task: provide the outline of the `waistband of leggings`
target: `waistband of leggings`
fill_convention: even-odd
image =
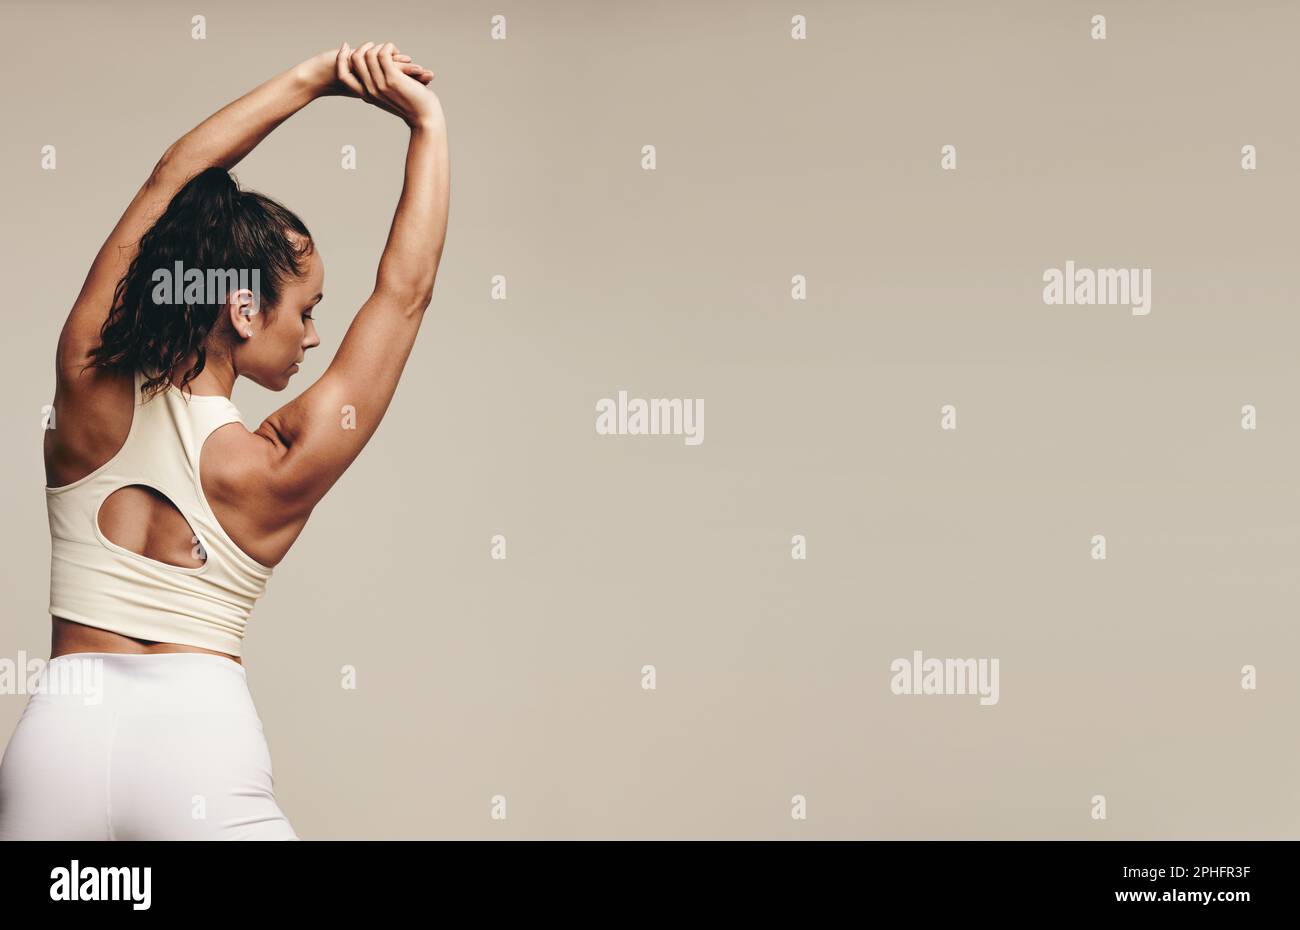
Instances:
[[[246,673],[241,665],[221,656],[197,653],[123,653],[77,652],[62,654],[47,661],[31,690],[33,706],[78,705],[96,706],[149,715],[191,711],[236,712],[255,716]]]
[[[166,668],[171,666],[182,667],[187,664],[210,665],[216,669],[226,668],[246,678],[247,674],[243,664],[222,656],[205,653],[179,652],[160,653],[71,652],[47,660],[47,664],[72,661],[101,660],[108,664],[128,671],[134,668],[141,668],[151,665]]]

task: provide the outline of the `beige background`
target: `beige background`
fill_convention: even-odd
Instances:
[[[375,2],[7,3],[3,109],[5,316],[3,511],[1,655],[48,654],[48,552],[40,436],[57,334],[94,253],[164,146],[211,112],[277,71],[331,44],[390,38],[434,70],[450,126],[453,189],[449,234],[433,303],[390,412],[371,445],[320,506],[253,615],[244,659],[270,742],[279,802],[303,838],[1295,838],[1300,835],[1296,605],[1300,534],[1295,207],[1300,189],[1294,42],[1300,11],[1293,3]],[[404,129],[387,114],[334,98],[297,114],[236,170],[243,184],[282,199],[312,228],[327,264],[321,338],[299,385],[319,375],[369,289],[401,181]],[[1041,274],[1065,263],[1153,268],[1153,310],[1043,305]],[[891,695],[889,661],[912,654],[1001,659],[1001,701]],[[705,399],[705,439],[596,436],[594,403],[617,393]],[[288,398],[242,382],[233,396],[250,428]],[[6,740],[26,697],[0,697],[0,731]],[[939,430],[940,405],[957,405],[959,430]],[[958,146],[958,171],[939,170],[939,148]],[[57,145],[58,170],[39,170],[41,145]],[[659,170],[640,170],[641,145],[657,145]],[[1089,39],[1090,16],[1107,14],[1109,38]],[[790,559],[792,534],[808,535],[808,561]],[[807,41],[788,37],[793,13],[809,17]],[[190,39],[192,13],[208,16],[207,41]],[[1259,146],[1259,170],[1240,170],[1245,143]],[[489,299],[492,275],[507,276],[509,300]],[[1109,559],[1089,558],[1092,534],[1107,535]],[[489,39],[494,13],[508,16],[508,40]],[[809,300],[789,298],[796,273],[809,276]],[[658,691],[640,689],[642,665],[658,667]],[[790,819],[792,795],[808,797],[808,821]],[[340,170],[342,145],[358,147],[358,170]],[[1246,403],[1260,410],[1256,433],[1238,425]],[[358,668],[359,691],[340,689],[342,666]],[[508,560],[488,557],[495,533],[508,537]],[[1246,663],[1259,667],[1258,691],[1239,687]],[[494,794],[508,797],[508,820],[489,818]],[[1090,818],[1092,795],[1107,796],[1108,820]]]

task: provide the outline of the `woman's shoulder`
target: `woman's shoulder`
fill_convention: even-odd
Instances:
[[[263,565],[274,566],[283,558],[305,524],[307,516],[290,505],[278,491],[275,468],[281,454],[263,432],[250,432],[242,422],[235,421],[219,426],[210,434],[200,453],[200,478],[204,495],[223,529],[242,550]]]

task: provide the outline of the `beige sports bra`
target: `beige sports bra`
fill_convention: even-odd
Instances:
[[[239,656],[248,619],[258,598],[263,594],[273,570],[244,553],[220,526],[202,490],[199,473],[200,455],[205,440],[219,426],[243,420],[236,406],[225,396],[186,396],[170,382],[164,392],[142,404],[144,373],[134,374],[135,409],[124,446],[104,465],[73,483],[45,490],[51,537],[50,615],[135,638],[200,647]],[[192,568],[157,561],[113,543],[102,534],[97,517],[102,504],[116,489],[143,484],[165,495],[188,521],[205,564]]]

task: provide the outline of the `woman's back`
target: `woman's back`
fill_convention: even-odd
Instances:
[[[201,487],[207,503],[223,530],[250,559],[273,568],[280,563],[306,522],[276,520],[273,506],[256,510],[249,505],[257,496],[247,457],[263,443],[248,431],[229,397],[186,392],[192,402],[202,406],[220,398],[236,415],[210,432],[201,449],[200,466]],[[123,450],[135,420],[134,409],[140,401],[139,383],[133,376],[107,372],[81,376],[94,384],[76,393],[78,401],[60,398],[56,404],[60,420],[44,434],[44,455],[47,489],[57,489],[80,481],[109,463]],[[193,554],[192,532],[182,513],[160,496],[141,492],[132,487],[112,497],[99,512],[99,524],[107,537],[146,557],[185,567],[199,567],[203,560]],[[171,388],[167,393],[179,395],[179,389]]]
[[[99,467],[68,484],[46,489],[51,537],[50,614],[137,639],[195,646],[238,656],[251,609],[265,589],[274,568],[255,559],[227,533],[204,491],[201,467],[208,438],[225,426],[242,431],[240,414],[230,399],[220,395],[186,395],[170,384],[157,397],[145,398],[141,390],[145,374],[137,372],[133,379],[133,415],[120,448]]]

